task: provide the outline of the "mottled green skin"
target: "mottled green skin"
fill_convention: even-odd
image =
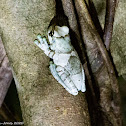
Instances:
[[[51,20],[55,14],[55,1],[53,0],[0,0],[0,28],[2,39],[10,61],[11,65],[13,69],[13,74],[15,79],[21,105],[24,122],[26,126],[50,126],[54,125],[57,126],[61,125],[66,126],[77,126],[77,125],[81,126],[85,125],[86,126],[90,126],[90,121],[85,96],[81,94],[75,97],[66,92],[63,87],[58,84],[51,74],[48,67],[49,63],[49,59],[33,42],[36,37],[38,33],[40,33],[45,36],[47,31],[48,26]]]

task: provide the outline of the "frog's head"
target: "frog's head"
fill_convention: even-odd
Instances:
[[[66,26],[60,26],[62,27],[58,26],[50,26],[48,30],[48,37],[50,44],[54,42],[54,38],[66,37],[64,36],[69,35],[69,28]]]
[[[48,35],[52,37],[54,36],[55,37],[63,37],[69,34],[69,28],[66,26],[61,26],[63,27],[57,26],[52,27],[54,26],[50,26],[48,30]]]

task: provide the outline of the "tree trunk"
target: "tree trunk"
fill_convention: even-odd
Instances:
[[[10,0],[0,0],[0,29],[3,42],[12,68],[13,74],[18,92],[22,111],[24,122],[25,125],[30,126],[53,126],[51,125],[60,126],[58,125],[65,126],[90,126],[90,120],[88,110],[87,103],[85,99],[85,94],[79,93],[79,96],[73,96],[66,91],[53,77],[50,72],[48,67],[49,63],[49,58],[44,54],[42,50],[41,50],[32,43],[36,37],[38,33],[42,33],[42,35],[46,36],[46,31],[49,24],[51,20],[55,14],[55,0],[32,0],[21,1],[17,0],[14,1]]]
[[[112,41],[110,46],[110,50],[112,55],[113,60],[119,76],[123,76],[123,77],[126,81],[126,55],[125,57],[126,53],[126,44],[125,40],[126,40],[126,13],[125,15],[126,9],[126,1],[124,0],[118,0],[118,4],[116,10],[114,23],[113,32]],[[102,1],[93,0],[95,6],[97,11],[98,15],[102,28],[104,27],[105,13],[105,4],[106,4],[104,0]],[[101,7],[102,5],[102,9]]]
[[[6,52],[3,45],[1,38],[0,36],[0,107],[1,107],[7,92],[10,85],[12,81],[13,77],[10,66],[9,65],[8,56],[7,58]]]

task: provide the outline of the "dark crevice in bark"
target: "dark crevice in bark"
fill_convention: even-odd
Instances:
[[[77,12],[75,8],[75,5],[74,0],[73,0],[74,8],[74,10],[76,17],[79,30],[80,36],[82,43],[82,47],[83,49],[81,53],[84,53],[84,57],[82,57],[82,61],[84,62],[83,64],[85,67],[85,64],[88,69],[88,71],[85,71],[86,76],[88,84],[86,84],[87,89],[86,93],[86,97],[88,104],[89,113],[91,118],[91,124],[94,126],[100,126],[103,125],[101,126],[105,125],[103,123],[102,111],[101,113],[100,105],[98,103],[100,96],[99,96],[100,94],[99,89],[97,85],[95,80],[94,80],[92,71],[90,65],[88,57],[86,53],[86,49],[82,38],[83,38],[81,32],[82,34],[81,30],[81,26],[79,22],[79,18]]]
[[[14,116],[5,103],[3,103],[0,109],[0,114],[4,120],[5,121],[9,121],[13,122],[17,121]]]
[[[103,41],[103,34],[104,34],[99,20],[97,15],[98,15],[93,2],[92,0],[88,0],[89,3],[87,4],[86,0],[84,0],[86,4],[88,10],[90,14],[92,20],[96,28],[96,29],[100,36]],[[89,4],[89,5],[88,6],[88,4]]]

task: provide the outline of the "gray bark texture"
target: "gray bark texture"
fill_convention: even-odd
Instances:
[[[38,33],[42,33],[42,35],[46,36],[47,28],[51,20],[55,14],[55,1],[53,0],[5,0],[0,0],[0,30],[3,42],[11,65],[19,96],[23,117],[25,126],[84,126],[90,126],[90,119],[89,117],[87,103],[85,99],[85,95],[81,93],[77,96],[73,96],[68,93],[53,77],[50,72],[48,67],[49,63],[49,59],[37,46],[32,43],[36,37]]]
[[[82,0],[75,0],[75,4],[77,11],[81,27],[81,31],[85,46],[88,58],[89,58],[89,64],[90,62],[92,72],[95,79],[96,85],[99,89],[100,90],[96,90],[95,91],[96,94],[98,94],[98,91],[100,95],[98,99],[98,103],[100,106],[102,113],[103,118],[102,120],[104,124],[106,126],[112,126],[110,125],[117,126],[121,126],[122,122],[121,118],[120,103],[120,98],[118,84],[112,64],[107,52],[103,44],[103,42],[96,30],[93,24],[90,16],[87,10],[87,7],[84,1]],[[101,120],[97,120],[98,121],[97,123],[101,122],[99,121]],[[103,124],[99,124],[101,125],[103,125]]]
[[[118,4],[116,10],[114,23],[113,32],[112,40],[111,42],[110,49],[114,63],[118,72],[119,77],[120,76],[124,76],[123,77],[126,81],[126,41],[125,43],[126,39],[126,1],[124,0],[118,0]],[[104,27],[105,10],[105,4],[106,4],[104,0],[101,1],[97,0],[93,0],[94,3],[97,11],[98,15],[102,28]]]
[[[1,38],[0,36],[0,108],[3,102],[9,87],[13,78],[12,72],[10,67],[8,58],[6,54],[6,52],[3,45]]]

